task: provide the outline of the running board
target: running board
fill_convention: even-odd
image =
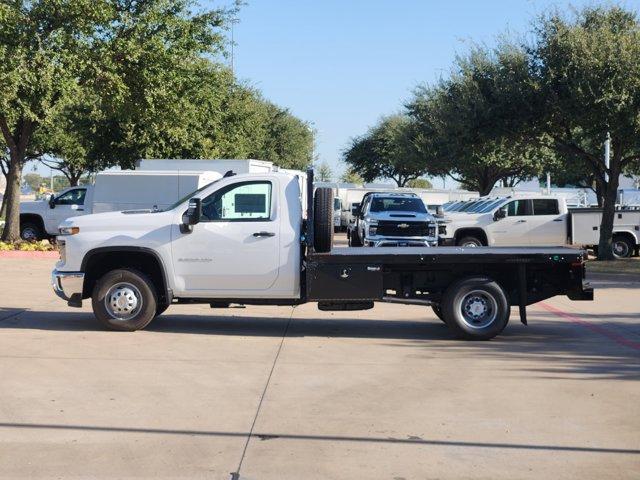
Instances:
[[[389,303],[409,304],[414,305],[432,306],[438,303],[430,300],[424,300],[409,298],[394,297],[388,296],[384,296],[381,301]]]

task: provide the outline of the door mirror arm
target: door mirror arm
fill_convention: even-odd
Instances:
[[[498,221],[506,217],[506,211],[503,209],[501,208],[495,211],[493,218],[494,218],[494,221]]]
[[[48,203],[50,208],[53,209],[55,208],[55,197],[52,193],[49,197]]]

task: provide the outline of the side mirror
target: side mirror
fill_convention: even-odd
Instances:
[[[188,210],[182,215],[182,223],[186,230],[190,231],[192,226],[200,222],[201,218],[202,210],[201,198],[193,198],[189,200]]]
[[[49,197],[48,202],[50,208],[53,209],[55,208],[55,197],[52,193]]]
[[[360,207],[356,206],[354,206],[353,208],[352,206],[351,212],[354,217],[358,217],[360,214]]]
[[[502,208],[499,208],[494,214],[494,221],[497,221],[502,219],[506,217],[506,210]]]

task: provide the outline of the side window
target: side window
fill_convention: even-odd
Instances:
[[[271,182],[265,181],[248,182],[233,184],[214,192],[203,200],[202,207],[203,221],[254,221],[270,219],[272,190]]]
[[[63,194],[55,199],[55,204],[60,205],[84,205],[84,202],[86,194],[86,189],[73,189]]]
[[[515,200],[510,202],[506,205],[507,215],[508,217],[517,216],[523,216],[527,215],[527,211],[526,206],[527,200]]]
[[[533,215],[555,215],[559,214],[558,200],[553,199],[533,199]]]

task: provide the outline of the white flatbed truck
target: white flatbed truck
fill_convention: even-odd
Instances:
[[[593,291],[584,280],[585,268],[583,251],[566,248],[391,248],[332,248],[333,226],[333,190],[313,187],[313,171],[308,171],[305,192],[300,187],[301,175],[276,172],[231,176],[220,179],[163,211],[142,213],[113,212],[68,219],[60,225],[61,258],[52,274],[53,290],[71,306],[80,307],[84,299],[91,299],[95,316],[109,329],[134,331],[143,328],[172,304],[203,303],[222,308],[231,304],[294,305],[316,301],[320,310],[357,310],[373,308],[375,301],[431,306],[457,337],[484,340],[497,336],[508,324],[511,305],[518,305],[521,321],[526,323],[526,306],[557,295],[565,295],[574,300],[593,300]]]

